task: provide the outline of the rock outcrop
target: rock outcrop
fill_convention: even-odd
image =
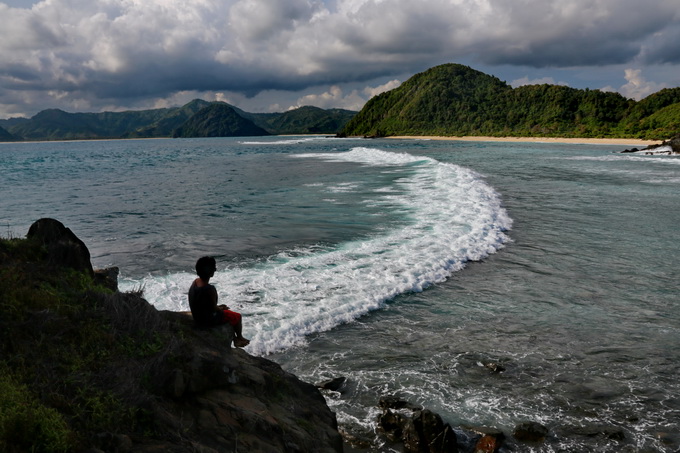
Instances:
[[[639,153],[649,155],[680,155],[680,134],[668,140],[664,141],[660,144],[651,145],[645,148],[641,149],[637,148],[627,149],[621,152],[624,153]]]
[[[252,356],[242,349],[230,349],[229,344],[233,334],[233,330],[195,329],[189,313],[161,312],[187,341],[177,366],[167,371],[164,386],[166,397],[154,409],[158,417],[170,426],[184,427],[184,436],[194,438],[194,445],[221,451],[275,452],[342,452],[343,448],[335,417],[326,404],[325,399],[314,385],[303,382],[273,362],[266,359]]]
[[[396,443],[403,443],[404,451],[408,453],[454,453],[458,452],[457,440],[456,435],[449,424],[445,424],[439,415],[427,409],[421,409],[398,400],[382,399],[379,405],[384,409],[379,421],[379,426],[389,440]]]
[[[14,367],[17,391],[36,396],[32,402],[60,424],[59,451],[120,452],[309,452],[336,453],[344,450],[336,419],[318,388],[302,381],[270,360],[252,356],[242,349],[230,348],[234,330],[228,327],[197,329],[190,314],[159,311],[144,299],[140,291],[117,292],[117,268],[93,272],[88,248],[72,231],[54,219],[40,219],[31,226],[23,245],[0,243],[0,290],[6,291],[0,299],[0,377]],[[22,403],[17,406],[14,417],[28,427],[7,439],[0,437],[0,451],[52,451],[45,444],[34,441],[47,424],[34,423],[29,426],[21,415]]]
[[[31,225],[27,234],[28,239],[37,241],[46,247],[48,255],[48,260],[51,265],[55,266],[68,267],[78,271],[86,272],[90,276],[94,275],[93,268],[91,264],[89,251],[84,242],[77,237],[70,229],[65,227],[62,223],[54,219],[48,218],[44,218],[35,222]]]

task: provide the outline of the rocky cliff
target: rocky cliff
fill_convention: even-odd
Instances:
[[[231,348],[231,330],[196,329],[189,314],[158,311],[143,298],[141,291],[122,293],[116,290],[116,270],[92,271],[87,248],[68,228],[53,219],[41,219],[32,226],[26,239],[0,239],[0,402],[0,451],[213,452],[341,452],[343,447],[334,416],[317,388],[302,381],[267,359],[251,356],[245,350]]]

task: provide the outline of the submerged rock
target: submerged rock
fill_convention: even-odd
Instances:
[[[333,379],[318,383],[316,386],[321,389],[329,390],[334,391],[341,391],[347,381],[347,377],[339,377]]]
[[[506,369],[504,366],[497,363],[490,362],[490,363],[485,364],[484,366],[490,370],[495,373],[500,373],[506,371]]]
[[[537,422],[526,422],[516,425],[513,435],[517,440],[524,442],[543,442],[548,434],[549,432],[548,428]]]

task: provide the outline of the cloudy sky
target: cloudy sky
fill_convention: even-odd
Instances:
[[[680,0],[41,0],[0,0],[0,119],[16,116],[30,116],[48,107],[74,112],[121,111],[182,105],[192,99],[223,100],[251,112],[283,111],[303,105],[360,109],[369,97],[397,86],[414,74],[441,63],[463,63],[512,84],[549,83],[619,92],[635,100],[666,87],[680,87]]]

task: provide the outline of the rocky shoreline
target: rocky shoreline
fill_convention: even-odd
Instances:
[[[40,250],[37,262],[17,254],[15,245],[0,241],[0,290],[3,278],[17,273],[35,273],[41,280],[31,280],[31,285],[43,285],[76,273],[96,283],[76,296],[87,304],[77,309],[77,318],[92,318],[109,330],[75,338],[82,344],[103,335],[105,349],[96,353],[105,359],[93,362],[91,371],[81,364],[88,359],[78,359],[79,369],[64,365],[63,351],[73,347],[67,340],[74,332],[92,327],[75,324],[57,307],[26,307],[22,323],[8,320],[4,306],[0,320],[0,350],[9,365],[33,363],[46,375],[34,380],[33,391],[49,409],[58,410],[72,431],[68,438],[73,440],[69,451],[106,452],[301,452],[347,452],[399,451],[407,453],[490,453],[541,449],[563,437],[600,438],[624,448],[628,436],[624,427],[588,423],[576,428],[548,426],[528,419],[505,431],[489,426],[450,426],[437,413],[396,396],[375,397],[380,414],[376,421],[376,431],[365,436],[342,431],[324,396],[341,397],[349,379],[341,377],[314,385],[306,383],[268,359],[252,356],[242,349],[232,348],[233,330],[229,327],[202,329],[195,326],[189,313],[160,311],[147,302],[140,291],[121,293],[117,286],[118,268],[93,270],[87,246],[59,221],[43,218],[32,225],[26,239]],[[91,413],[77,414],[84,395],[77,395],[76,406],[70,405],[68,388],[58,394],[53,390],[73,380],[78,392],[112,392],[107,398],[120,399],[120,405],[129,405],[121,414],[134,414],[134,423],[108,418],[108,425],[79,422],[81,416],[91,417]],[[6,440],[0,435],[0,451],[31,451],[33,439]],[[486,363],[487,372],[497,375],[506,371],[504,364]],[[42,343],[48,334],[53,357]],[[78,291],[69,282],[67,291]],[[95,383],[103,388],[87,388]],[[0,365],[0,383],[4,370]],[[94,373],[88,381],[84,375]]]
[[[623,153],[635,153],[647,155],[680,155],[680,134],[659,144],[653,144],[641,149],[635,148],[627,149],[621,152]]]

